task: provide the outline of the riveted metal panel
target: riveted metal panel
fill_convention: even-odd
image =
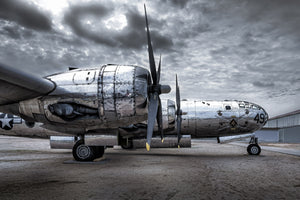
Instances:
[[[162,115],[163,129],[164,129],[168,128],[169,124],[168,123],[168,100],[162,99],[161,98],[162,110]]]
[[[107,71],[109,72],[105,71],[104,70],[103,77],[103,84],[113,84],[115,80],[115,72]]]
[[[97,91],[98,101],[98,108],[99,118],[102,120],[104,116],[104,108],[103,104],[104,100],[103,95],[103,75],[104,69],[105,67],[103,66],[100,70],[98,77],[98,87]]]
[[[104,68],[104,72],[115,72],[118,66],[119,65],[112,65],[108,64],[110,65],[105,65]]]
[[[115,96],[115,75],[117,67],[118,66],[110,65],[109,66],[105,66],[104,69],[102,76],[102,92],[103,106],[104,116],[104,120],[109,121],[116,121],[117,117],[116,113]]]
[[[181,124],[182,129],[182,133],[185,134],[195,134],[196,126],[196,114],[195,103],[192,101],[181,101],[181,104],[182,112],[186,114],[182,115],[182,126]]]
[[[175,126],[176,115],[175,113],[176,111],[175,106],[175,102],[171,100],[168,99],[167,103],[168,109],[168,117],[167,119],[168,123],[168,127],[169,129],[173,129]]]
[[[40,105],[41,103],[38,98],[34,98],[36,99],[32,99],[19,102],[19,110],[20,114],[27,116],[25,117],[29,117],[33,119],[34,119],[34,117],[33,113],[39,114],[43,114],[43,109],[41,109]]]
[[[76,85],[67,85],[61,86],[69,93],[73,93],[72,97],[73,96],[87,98],[97,99],[97,84],[94,83],[89,85],[84,84]]]
[[[117,113],[119,117],[132,116],[135,114],[135,106],[134,81],[135,67],[131,66],[119,66],[117,69],[115,79],[116,77],[115,87],[116,103],[116,107]]]
[[[116,72],[116,81],[117,83],[121,83],[126,84],[133,85],[135,69],[137,67],[131,66],[119,66]]]

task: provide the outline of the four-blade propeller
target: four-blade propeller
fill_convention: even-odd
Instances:
[[[162,108],[161,101],[159,95],[163,93],[168,93],[172,90],[171,89],[169,85],[161,85],[159,84],[160,80],[161,62],[161,57],[159,62],[158,71],[156,71],[155,61],[154,56],[151,40],[150,34],[146,9],[146,6],[144,5],[145,14],[146,26],[147,35],[148,47],[149,62],[152,81],[151,85],[148,85],[148,119],[147,134],[147,138],[146,147],[149,152],[150,149],[151,141],[155,124],[155,118],[157,121],[158,127],[161,134],[161,138],[163,143],[163,134],[162,113]]]

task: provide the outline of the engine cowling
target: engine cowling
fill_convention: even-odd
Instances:
[[[72,127],[76,126],[83,127],[87,130],[98,128],[116,128],[123,125],[127,125],[131,122],[139,122],[144,121],[147,117],[147,92],[149,80],[149,72],[145,69],[140,67],[128,65],[105,65],[101,67],[88,69],[78,69],[46,77],[57,84],[57,89],[47,96],[26,101],[20,102],[20,112],[26,120],[36,121],[53,124],[57,123]]]

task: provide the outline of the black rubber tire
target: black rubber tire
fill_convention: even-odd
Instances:
[[[105,150],[104,146],[92,146],[92,147],[94,154],[95,158],[101,158],[103,155],[105,151]]]
[[[251,144],[247,147],[247,151],[249,155],[259,155],[261,153],[261,149],[259,145],[257,144]]]
[[[73,156],[76,161],[93,161],[95,158],[94,152],[92,147],[90,146],[85,145],[83,140],[80,140],[76,142],[76,143],[73,147],[72,152]]]

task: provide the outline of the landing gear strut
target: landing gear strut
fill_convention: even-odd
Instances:
[[[258,144],[258,138],[254,136],[252,136],[250,140],[249,144],[247,148],[247,153],[248,151],[249,155],[259,155],[261,153],[261,149],[259,145]]]
[[[133,143],[132,138],[122,138],[120,139],[121,147],[124,149],[133,149]]]
[[[84,140],[83,139],[79,139],[73,147],[72,154],[73,152],[73,156],[76,161],[93,161],[94,159],[102,157],[104,153],[104,146],[88,146],[84,144]]]

